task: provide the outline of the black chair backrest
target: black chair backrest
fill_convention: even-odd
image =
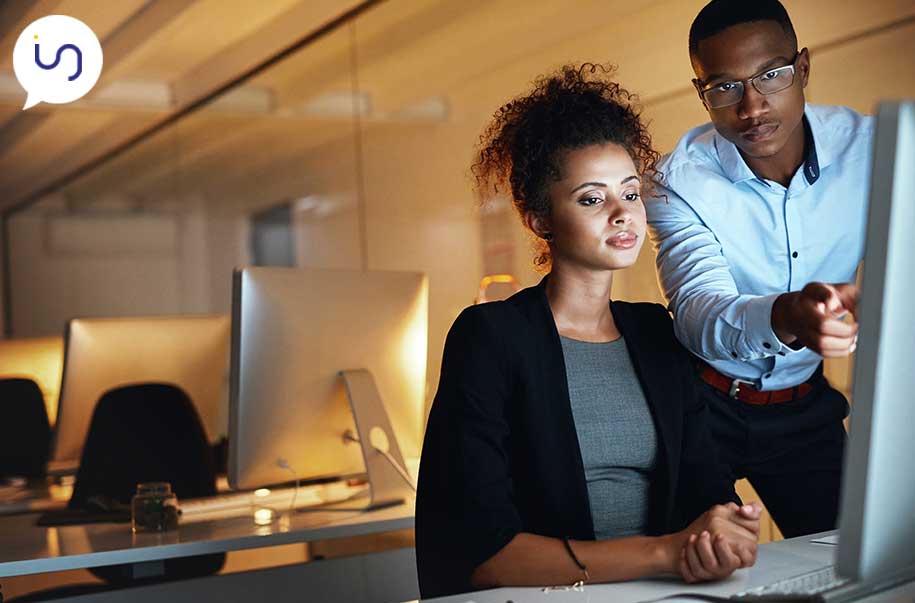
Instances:
[[[25,378],[0,379],[0,477],[38,477],[44,475],[49,454],[50,440],[50,426],[41,390],[33,380]]]
[[[178,387],[170,384],[144,383],[116,388],[104,393],[94,410],[69,506],[73,509],[83,509],[90,497],[102,496],[127,504],[135,492],[138,482],[170,482],[179,500],[214,495],[216,491],[212,453],[203,426],[189,397]]]

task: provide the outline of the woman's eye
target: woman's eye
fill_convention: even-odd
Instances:
[[[595,197],[589,197],[581,199],[579,203],[586,206],[590,206],[595,205],[603,201],[603,199],[599,197],[593,196]]]
[[[633,192],[623,195],[623,199],[627,201],[633,201],[631,202],[638,201],[640,198],[640,194],[636,192]]]

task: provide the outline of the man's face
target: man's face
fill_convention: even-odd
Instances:
[[[756,158],[773,157],[780,152],[801,123],[805,104],[804,92],[809,76],[809,58],[805,48],[797,57],[793,84],[784,90],[766,95],[760,94],[748,80],[775,68],[790,65],[796,56],[795,43],[776,21],[759,21],[732,26],[701,42],[692,58],[693,68],[702,89],[728,82],[744,81],[744,93],[741,101],[725,107],[708,109],[711,120],[719,133],[738,147],[745,156]]]

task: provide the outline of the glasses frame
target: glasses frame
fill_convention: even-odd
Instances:
[[[735,80],[727,80],[711,85],[707,84],[695,77],[692,81],[702,102],[707,109],[718,109],[734,105],[740,103],[743,99],[746,92],[746,84],[750,83],[759,94],[766,96],[779,93],[793,86],[795,82],[797,67],[797,62],[804,50],[797,52],[791,62],[785,66],[767,69],[748,78]],[[722,83],[741,84],[741,93],[739,98],[733,102],[721,105],[714,106],[706,99],[706,94]],[[758,83],[763,76],[775,71],[790,71],[791,75],[791,83],[781,89],[771,92],[764,92],[759,88]]]

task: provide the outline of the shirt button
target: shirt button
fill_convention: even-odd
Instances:
[[[799,254],[798,253],[797,251],[796,251],[792,253],[792,257],[795,258],[797,258]]]
[[[766,373],[764,376],[765,379],[771,378],[772,374],[770,373]]]
[[[771,345],[769,342],[763,342],[763,347],[767,349],[771,349],[772,346]]]
[[[778,354],[780,356],[784,356],[782,357],[786,356],[785,352],[779,351]]]

